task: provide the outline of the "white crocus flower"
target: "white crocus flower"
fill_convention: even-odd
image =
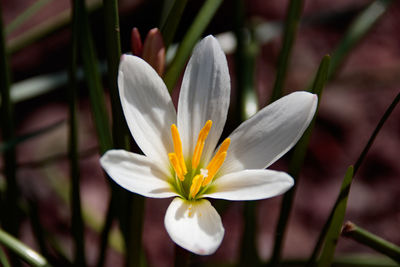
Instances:
[[[226,120],[230,97],[230,80],[226,58],[214,36],[208,36],[197,45],[185,71],[180,94],[177,114],[167,89],[162,80],[148,64],[139,57],[124,55],[120,63],[118,82],[121,101],[126,120],[133,137],[145,155],[137,154],[122,150],[108,150],[101,159],[101,165],[115,182],[129,191],[148,197],[159,198],[175,197],[167,209],[164,222],[167,232],[175,243],[184,248],[197,254],[206,255],[214,253],[221,243],[224,235],[224,229],[219,214],[206,198],[234,200],[257,200],[271,197],[284,193],[293,185],[293,179],[286,173],[265,169],[287,152],[299,139],[309,124],[316,110],[317,96],[306,92],[296,92],[286,96],[264,108],[242,124],[216,148]]]

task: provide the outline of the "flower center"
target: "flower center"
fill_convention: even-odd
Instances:
[[[170,162],[175,173],[175,180],[176,188],[181,195],[188,199],[194,199],[206,190],[222,165],[226,157],[230,142],[230,138],[226,138],[221,144],[219,149],[209,163],[206,168],[202,168],[201,158],[207,136],[211,129],[212,121],[208,120],[203,128],[200,130],[197,141],[191,161],[191,165],[189,165],[189,171],[184,159],[182,149],[182,144],[178,130],[175,124],[171,124],[171,131],[174,148],[174,152],[168,154]]]

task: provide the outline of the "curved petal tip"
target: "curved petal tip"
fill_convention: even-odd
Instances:
[[[176,197],[171,203],[167,210],[164,221],[166,229],[172,240],[178,245],[198,255],[209,255],[214,253],[218,248],[223,240],[224,230],[220,216],[212,206],[209,201],[204,199],[197,201],[186,201]]]

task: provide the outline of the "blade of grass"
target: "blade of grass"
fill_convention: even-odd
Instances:
[[[17,205],[19,197],[19,191],[16,179],[16,152],[15,147],[6,150],[3,156],[4,168],[4,175],[6,179],[6,187],[5,196],[0,198],[5,201],[1,205],[2,211],[0,215],[2,224],[7,231],[16,236],[18,236],[19,228],[19,210]],[[0,95],[2,100],[2,104],[0,108],[0,126],[3,140],[7,143],[15,138],[14,111],[12,102],[10,98],[10,70],[8,64],[8,56],[6,52],[1,4],[0,7],[0,84]],[[13,258],[11,261],[14,265]]]
[[[393,0],[375,0],[363,10],[352,23],[332,55],[332,61],[329,73],[328,79],[333,78],[336,73],[341,65],[352,50],[359,42],[371,29],[379,19],[386,11],[389,7]]]
[[[359,157],[354,165],[354,173],[356,173],[357,172],[365,157],[373,143],[376,137],[386,121],[389,117],[394,109],[396,107],[400,100],[400,94],[399,92],[387,109],[378,123],[362,152],[361,152]]]
[[[383,115],[368,141],[367,144],[361,153],[357,160],[354,168],[353,177],[356,175],[358,169],[370,148],[377,135],[388,118],[400,100],[400,94],[399,92]],[[322,245],[324,241],[333,217],[336,208],[339,203],[340,199],[340,194],[332,209],[330,214],[325,223],[320,233],[315,246],[311,255],[308,262],[307,266],[314,266],[314,262],[315,263]]]
[[[344,178],[342,183],[338,199],[338,203],[335,208],[331,222],[328,230],[326,236],[323,249],[322,248],[321,256],[318,262],[318,267],[329,266],[331,265],[333,260],[336,247],[341,230],[343,223],[346,211],[346,207],[350,188],[352,182],[354,169],[351,165],[347,170]]]
[[[207,26],[220,6],[223,0],[207,0],[203,5],[184,37],[178,49],[176,54],[164,76],[164,81],[168,88],[171,92],[179,77],[186,62],[190,55],[192,50]]]
[[[358,226],[351,222],[347,222],[344,226],[342,231],[343,236],[351,238],[356,241],[373,249],[389,257],[395,261],[400,264],[400,247],[377,236]]]
[[[4,230],[0,229],[0,243],[10,250],[17,254],[20,257],[25,261],[32,266],[37,267],[48,267],[50,266],[45,258],[38,253],[27,246],[6,232]]]
[[[31,28],[23,33],[9,40],[7,46],[7,53],[11,54],[15,53],[30,45],[39,40],[67,26],[70,22],[70,16],[71,10],[67,9],[63,11],[46,20],[40,24]],[[92,11],[99,9],[101,5],[101,0],[97,0],[95,1],[90,1],[88,9]]]
[[[79,38],[79,27],[80,27],[78,15],[77,5],[74,5],[74,8],[72,22],[72,33],[71,56],[69,75],[68,97],[69,109],[69,142],[68,146],[71,188],[70,192],[71,196],[71,228],[74,244],[74,265],[83,267],[86,266],[85,251],[85,242],[84,225],[82,217],[80,190],[80,173],[78,151],[78,131],[77,108],[77,90],[78,90],[76,73],[77,73],[78,42]]]
[[[5,253],[3,249],[2,248],[1,246],[0,248],[0,262],[1,266],[6,267],[11,267],[11,266]]]
[[[167,17],[165,22],[160,27],[164,42],[164,43],[166,50],[167,50],[169,46],[172,42],[174,37],[181,18],[184,10],[187,3],[187,0],[175,0],[173,5]]]
[[[5,27],[5,34],[8,35],[12,34],[17,29],[30,18],[43,8],[45,5],[52,1],[53,0],[38,0],[32,4],[28,7],[21,13],[12,21]]]
[[[111,228],[113,219],[118,213],[116,207],[120,211],[119,216],[121,229],[124,233],[123,236],[125,240],[125,250],[130,252],[126,254],[126,266],[141,266],[141,261],[144,257],[142,246],[142,234],[144,206],[144,198],[137,197],[119,187],[113,182],[111,182],[112,193],[107,212],[106,217],[101,235],[100,250],[97,266],[103,266],[105,259],[105,253],[108,241],[108,234]],[[120,102],[117,82],[119,62],[121,55],[121,50],[119,30],[118,1],[114,0],[104,0],[105,31],[107,51],[108,75],[109,86],[112,110],[113,125],[112,127],[114,147],[130,150],[130,135],[123,114]]]
[[[291,53],[295,40],[298,26],[302,12],[303,8],[303,0],[291,0],[288,7],[287,15],[285,21],[285,26],[283,35],[283,39],[282,48],[280,52],[278,60],[276,77],[271,97],[271,103],[283,96],[283,91],[284,83],[286,78],[289,61]]]
[[[295,147],[291,158],[288,172],[296,181],[294,186],[284,195],[275,234],[275,240],[273,252],[270,263],[271,266],[277,266],[280,262],[283,244],[287,225],[295,194],[299,179],[299,175],[306,155],[307,149],[318,110],[319,104],[321,100],[322,92],[327,78],[330,61],[330,56],[325,56],[321,62],[314,81],[312,92],[318,95],[319,100],[318,103],[317,110],[311,123]]]
[[[28,197],[28,211],[30,220],[29,221],[32,229],[32,233],[39,248],[40,253],[46,258],[48,258],[49,254],[49,253],[46,246],[45,237],[45,232],[43,228],[43,226],[40,220],[40,216],[38,206],[38,201],[34,199],[29,199]]]
[[[256,60],[259,50],[259,44],[254,38],[253,33],[245,32],[245,7],[243,0],[235,0],[235,35],[237,43],[237,47],[235,55],[236,89],[238,97],[236,99],[235,117],[238,120],[233,123],[238,124],[242,121],[246,120],[258,110],[258,102],[255,90],[255,70]],[[239,266],[257,266],[261,263],[257,252],[256,243],[257,222],[256,215],[257,201],[245,201],[243,209],[243,218],[244,224],[239,261]]]
[[[110,96],[110,100],[112,109],[112,131],[114,147],[119,148],[129,149],[129,137],[126,124],[123,119],[123,114],[119,98],[117,81],[119,62],[121,55],[121,50],[119,30],[119,26],[118,5],[117,1],[111,0],[103,0],[103,6],[105,33],[108,76],[107,77]],[[114,219],[117,215],[116,208],[117,200],[119,199],[116,194],[119,189],[111,181],[111,196],[109,201],[104,223],[100,236],[99,251],[97,262],[97,267],[101,267],[104,265],[106,257],[106,251],[109,239],[109,235]]]
[[[91,104],[92,112],[100,147],[100,153],[102,154],[112,147],[112,140],[109,125],[108,116],[105,104],[101,79],[99,72],[95,49],[89,24],[87,10],[84,1],[80,0],[73,0],[73,9],[76,14],[77,23],[79,26],[79,32],[78,45],[80,48],[80,55],[82,59],[85,76],[89,92],[89,96]]]
[[[13,139],[3,143],[0,143],[0,153],[2,153],[8,150],[25,141],[27,141],[32,138],[39,136],[55,129],[62,125],[65,121],[66,120],[61,120],[54,123],[44,127],[38,130],[19,136],[18,136]]]

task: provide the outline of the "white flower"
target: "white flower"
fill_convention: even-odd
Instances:
[[[215,38],[208,36],[197,45],[185,71],[180,94],[177,114],[167,89],[162,80],[148,64],[138,57],[125,55],[120,62],[118,82],[120,97],[125,117],[133,137],[145,156],[121,150],[109,150],[101,158],[101,165],[115,182],[129,191],[148,197],[159,198],[175,197],[167,209],[164,222],[167,231],[174,242],[184,248],[197,254],[206,255],[214,253],[221,243],[224,235],[224,229],[219,215],[206,198],[212,198],[232,200],[254,200],[268,198],[284,193],[293,185],[293,179],[286,173],[265,169],[287,152],[299,139],[310,122],[316,110],[317,96],[306,92],[296,92],[282,98],[261,110],[248,120],[243,123],[216,149],[220,137],[226,120],[230,97],[230,80],[226,58]]]

